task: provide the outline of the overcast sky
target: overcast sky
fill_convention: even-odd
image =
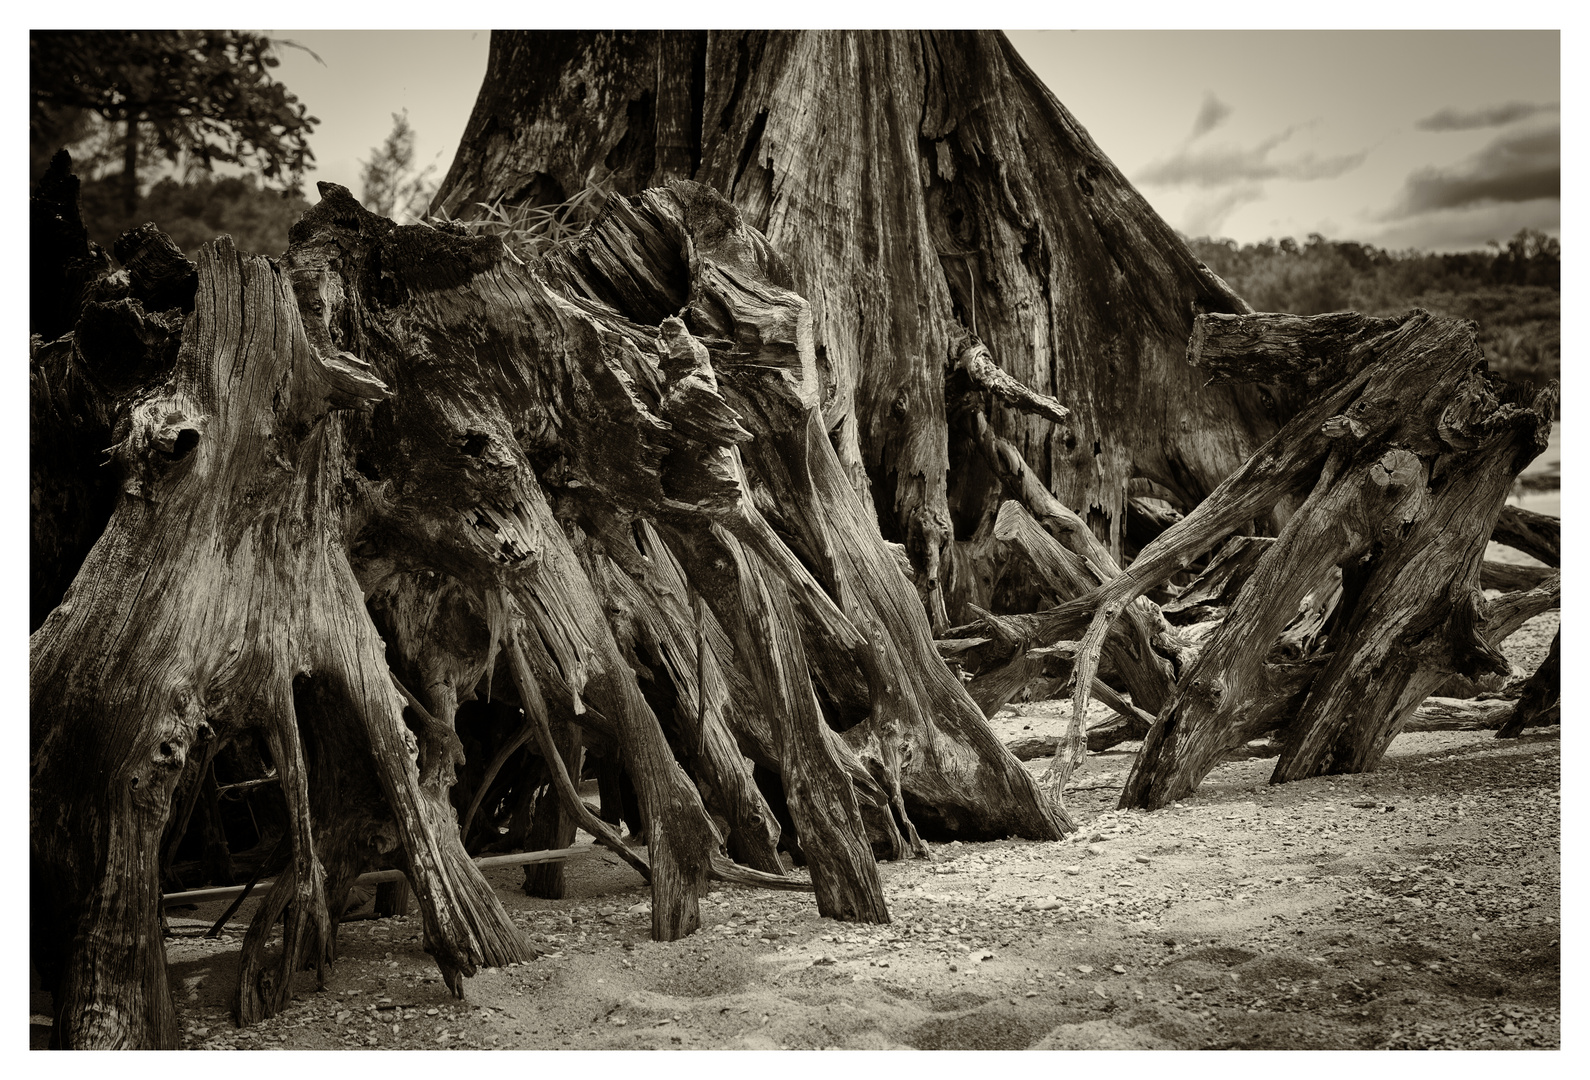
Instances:
[[[1013,31],[1017,50],[1171,225],[1190,235],[1226,236],[1242,242],[1315,233],[1398,249],[1457,250],[1503,241],[1525,226],[1557,234],[1560,222],[1560,35],[1554,31],[1117,31]],[[287,48],[277,75],[322,121],[311,141],[318,166],[309,179],[341,182],[358,193],[359,164],[391,129],[391,114],[407,107],[421,163],[434,163],[438,180],[451,162],[485,70],[488,31],[289,31],[270,32],[303,43],[325,62]]]

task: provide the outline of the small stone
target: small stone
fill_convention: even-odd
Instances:
[[[1082,974],[1089,974],[1093,972],[1093,967],[1089,965],[1077,965],[1076,970]]]

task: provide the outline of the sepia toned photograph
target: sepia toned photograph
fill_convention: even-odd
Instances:
[[[33,30],[29,31],[29,1047],[36,1050],[1561,1050],[1561,33],[1556,30]]]

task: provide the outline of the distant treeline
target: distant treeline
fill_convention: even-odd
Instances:
[[[1442,315],[1471,319],[1479,325],[1481,343],[1493,368],[1512,379],[1540,384],[1560,374],[1560,241],[1539,231],[1524,229],[1506,243],[1485,250],[1443,254],[1392,252],[1357,242],[1329,240],[1312,233],[1302,245],[1289,238],[1239,246],[1233,241],[1201,237],[1188,241],[1199,258],[1258,310],[1306,314],[1355,309],[1373,315],[1392,315],[1417,307]]]

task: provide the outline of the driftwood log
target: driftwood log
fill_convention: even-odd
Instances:
[[[1169,607],[1184,616],[1204,609],[1219,619],[1182,658],[1173,694],[1159,711],[1122,793],[1121,806],[1155,808],[1191,793],[1214,763],[1265,732],[1280,729],[1285,739],[1273,780],[1371,769],[1423,700],[1447,677],[1509,671],[1496,646],[1529,617],[1558,605],[1560,576],[1549,568],[1491,602],[1481,593],[1484,545],[1492,537],[1554,557],[1549,523],[1512,514],[1499,526],[1508,489],[1521,469],[1544,449],[1556,407],[1555,384],[1529,402],[1505,400],[1506,387],[1487,373],[1470,325],[1415,312],[1398,319],[1371,319],[1350,313],[1305,318],[1283,315],[1200,315],[1188,358],[1218,378],[1262,379],[1281,386],[1301,404],[1280,432],[1197,508],[1150,543],[1127,569],[1081,596],[1032,615],[986,617],[953,633],[1016,646],[1007,668],[1071,639],[1072,731],[1040,781],[1056,795],[1080,759],[1082,717],[1116,625],[1129,607],[1277,503],[1297,499],[1297,508],[1277,537],[1229,543]]]

